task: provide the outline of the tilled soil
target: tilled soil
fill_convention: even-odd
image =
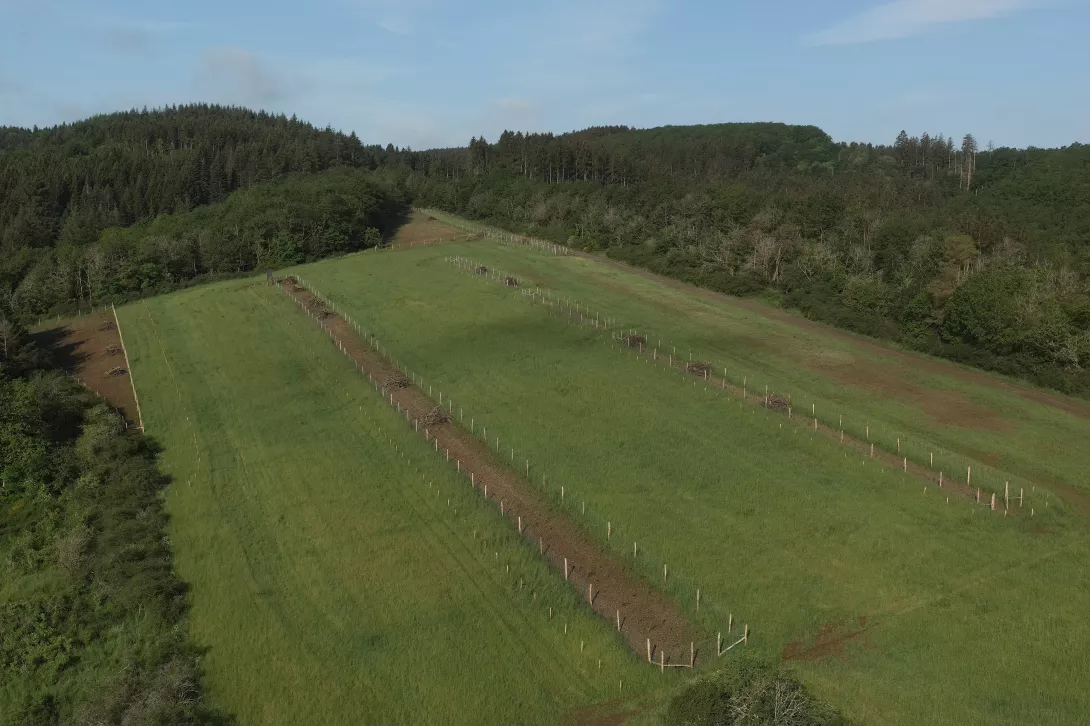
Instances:
[[[60,325],[39,331],[34,334],[37,343],[49,353],[55,366],[74,376],[84,385],[99,395],[110,405],[120,411],[128,422],[137,423],[136,406],[128,366],[123,355],[113,354],[114,347],[121,349],[121,339],[110,310],[71,319]],[[110,371],[120,367],[126,371],[119,375],[108,375]]]
[[[566,516],[551,507],[541,492],[492,452],[489,445],[453,422],[425,427],[424,419],[437,403],[415,385],[397,389],[380,388],[387,401],[408,412],[410,420],[420,421],[420,432],[433,448],[450,459],[483,495],[487,486],[487,497],[514,524],[521,518],[524,537],[561,573],[567,560],[568,578],[576,592],[587,599],[589,586],[591,607],[614,625],[620,612],[621,633],[637,655],[646,658],[646,641],[651,640],[655,665],[663,652],[667,664],[688,664],[692,642],[706,642],[704,634],[682,613],[673,600],[634,574],[623,559],[606,550]],[[319,321],[371,381],[384,382],[401,375],[397,368],[363,340],[346,320],[339,316]],[[313,294],[284,286],[285,291],[308,309],[315,308]]]

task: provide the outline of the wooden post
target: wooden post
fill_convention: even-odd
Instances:
[[[722,635],[720,630],[717,635],[717,658],[722,653],[721,649]]]
[[[700,603],[700,591],[699,587],[696,591],[696,610],[699,611]]]
[[[732,632],[733,618],[733,614],[729,612],[728,621],[728,633]]]
[[[930,468],[933,468],[933,452],[930,452]]]
[[[568,560],[565,556],[564,561],[564,572],[565,580],[568,581],[569,579],[569,573]]]
[[[1005,509],[1009,509],[1009,481],[1005,482],[1005,486],[1004,501]]]
[[[1024,488],[1020,488],[1019,499],[1019,508],[1021,508],[1023,504],[1023,502]]]
[[[906,472],[907,472],[907,457],[904,457],[903,464],[903,471]]]
[[[633,553],[634,559],[637,555],[637,544],[635,541],[633,544]]]
[[[544,548],[543,542],[543,538],[539,537],[539,554],[543,554]]]
[[[592,583],[588,583],[588,603],[593,603],[593,587]]]
[[[647,659],[648,663],[652,663],[652,653],[650,640],[649,637],[646,641]]]
[[[940,469],[939,476],[939,485],[941,489],[943,486],[943,473]]]
[[[993,512],[994,511],[996,510],[996,496],[994,492],[991,494],[991,498],[990,507]]]
[[[616,626],[617,632],[621,632],[621,621],[619,609],[617,610],[616,611]]]
[[[874,445],[875,444],[871,443],[870,448],[870,458],[874,458]]]
[[[748,644],[748,640],[749,628],[747,623],[745,626],[743,638],[743,644]]]
[[[667,565],[664,564],[663,570],[664,574],[664,585],[667,583],[668,579],[668,572]]]
[[[869,443],[870,438],[869,435],[869,421],[866,426],[866,439]]]
[[[695,643],[691,640],[690,649],[690,664],[689,666],[691,670],[694,667],[695,663]]]
[[[520,534],[522,534],[523,528],[521,515],[517,516],[518,522],[518,530]]]
[[[664,650],[660,650],[660,672],[664,673],[665,669],[665,654]]]
[[[970,465],[967,469],[967,486],[971,486],[971,467]]]

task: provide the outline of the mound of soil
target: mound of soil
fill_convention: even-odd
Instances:
[[[104,355],[109,356],[113,356],[120,355],[124,352],[123,347],[119,344],[111,344],[103,350]]]
[[[474,271],[478,274],[484,275],[488,273],[488,268],[484,265],[476,267]]]
[[[451,417],[449,413],[440,406],[437,405],[430,410],[425,416],[423,421],[426,425],[431,426],[448,423],[451,421]]]
[[[630,334],[623,336],[622,340],[628,347],[635,348],[641,348],[646,345],[646,340],[645,336],[636,334]]]
[[[407,388],[411,385],[409,381],[399,374],[395,374],[386,378],[382,385],[386,390],[395,390]]]
[[[515,277],[506,276],[503,281],[505,285],[513,287],[518,287],[518,282]]]
[[[703,362],[695,361],[687,364],[686,367],[687,372],[697,377],[704,378],[710,375],[712,371],[711,365]]]
[[[763,404],[766,408],[787,415],[790,410],[790,403],[787,398],[778,394],[769,394],[766,398]]]
[[[326,319],[334,317],[334,313],[328,310],[320,310],[317,316],[321,319]]]
[[[288,276],[283,278],[283,282],[292,286],[297,286],[298,282],[297,278],[294,276]]]
[[[108,320],[99,325],[98,328],[99,331],[110,331],[116,329],[116,324],[112,321]]]
[[[113,377],[122,376],[127,374],[127,370],[122,367],[116,367],[109,370],[105,375],[105,377]]]

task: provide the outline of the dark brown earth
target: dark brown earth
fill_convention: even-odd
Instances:
[[[861,647],[870,648],[874,647],[869,638],[869,627],[866,616],[861,616],[853,623],[825,624],[808,643],[798,640],[787,643],[781,654],[781,658],[784,662],[793,660],[816,661],[831,657],[847,657],[846,647],[852,643],[858,643]]]
[[[82,384],[99,395],[111,406],[120,411],[128,423],[136,423],[137,416],[133,390],[127,363],[123,355],[117,355],[114,350],[121,347],[121,339],[110,310],[103,312],[85,315],[66,321],[62,324],[35,332],[33,336],[37,345],[48,352],[55,367],[73,376]],[[110,371],[119,367],[126,371],[119,375],[108,375]]]
[[[415,385],[388,389],[383,383],[403,377],[396,367],[377,352],[340,316],[322,319],[316,313],[323,308],[311,293],[283,287],[335,341],[379,389],[386,400],[407,415],[430,445],[444,456],[473,482],[474,486],[517,527],[520,517],[524,537],[542,552],[547,561],[562,573],[567,559],[570,583],[581,597],[588,598],[588,586],[593,586],[589,597],[592,609],[614,624],[619,610],[622,635],[637,655],[646,658],[647,640],[651,642],[653,659],[657,666],[664,652],[666,664],[688,664],[691,644],[696,642],[699,661],[701,643],[712,642],[679,609],[672,599],[639,578],[622,558],[604,549],[565,515],[553,509],[542,491],[493,453],[489,445],[454,422],[427,427],[422,421],[437,403]]]

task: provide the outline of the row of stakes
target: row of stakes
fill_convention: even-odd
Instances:
[[[581,317],[577,324],[588,324],[599,328],[600,314],[596,312],[590,317],[590,308],[580,303],[560,298],[552,299],[547,292],[535,289],[523,291],[524,296],[530,297],[532,301],[565,310],[569,313],[568,317],[573,320],[576,313]],[[1020,487],[1017,496],[1012,496],[1009,480],[1005,480],[1002,503],[1005,516],[1009,512],[1012,502],[1016,501],[1018,509],[1024,505],[1024,487]],[[983,489],[978,485],[975,490],[975,502],[989,505],[992,512],[1000,509],[998,492],[990,492],[990,502],[983,501]],[[676,354],[676,346],[672,346],[671,353],[660,356],[658,352],[663,343],[660,339],[659,346],[652,348],[650,360],[656,362],[663,357],[668,367],[673,368]],[[447,261],[464,270],[475,270],[485,267],[464,257],[448,257]],[[876,445],[871,439],[871,428],[869,422],[865,426],[865,446],[869,448],[869,458],[876,459]],[[896,454],[901,457],[901,468],[904,473],[908,472],[909,461],[907,455],[903,455],[901,437],[896,438]],[[965,486],[972,492],[972,466],[967,464]],[[748,389],[748,376],[744,376],[741,388],[743,400],[749,400]],[[846,442],[842,414],[838,420],[840,444]],[[812,424],[815,431],[819,430],[819,420],[816,414],[816,403],[812,403]],[[936,482],[943,489],[947,481],[943,470],[939,470]],[[507,278],[506,273],[490,270],[488,275],[494,279]],[[614,341],[622,340],[625,333],[614,330],[610,333]],[[766,384],[762,405],[768,408],[770,394]],[[721,388],[727,391],[727,369],[724,367]],[[934,471],[934,452],[929,452],[928,468]],[[603,327],[609,329],[617,321],[605,317]],[[793,408],[788,403],[787,412],[788,420],[793,420],[794,415]],[[703,376],[705,382],[710,382],[710,369],[704,369]],[[643,343],[638,345],[637,355],[646,355]],[[1035,516],[1035,507],[1031,507],[1030,517]],[[690,350],[688,362],[692,362],[692,354]],[[635,335],[636,331],[631,329],[630,334]],[[522,283],[516,279],[517,285]]]
[[[407,408],[402,408],[391,392],[387,393],[382,385],[358,363],[354,361],[360,374],[366,374],[378,393],[402,416],[410,421],[415,431],[420,432],[420,419],[412,418]],[[296,303],[322,327],[340,352],[351,359],[351,355],[343,342],[336,337],[333,331],[307,309],[304,303],[296,298]],[[343,313],[338,313],[355,331],[399,369],[401,369],[378,344],[374,336],[366,334],[358,324]],[[716,646],[717,657],[721,656],[738,645],[748,644],[749,626],[745,623],[742,636],[723,648],[723,632],[717,633]],[[660,670],[669,667],[691,668],[695,666],[695,642],[690,642],[690,662],[686,664],[670,664],[665,661],[665,651],[659,650]],[[467,473],[473,487],[482,491],[486,500],[490,499],[487,484],[483,482],[478,488],[475,472],[463,472],[460,460],[455,459],[456,470],[460,473]],[[336,312],[335,304],[301,279],[297,278],[311,294]],[[562,561],[565,581],[570,583],[570,577],[575,569],[566,557]],[[432,442],[435,453],[439,451],[437,437],[432,437],[429,429],[424,427],[424,440]],[[623,618],[619,609],[615,613],[615,624],[618,634],[622,631]],[[648,662],[654,664],[652,656],[654,650],[651,640],[646,639]],[[519,535],[526,534],[521,515],[516,515]],[[593,583],[588,583],[588,604],[594,604]],[[733,631],[734,615],[729,613],[727,633],[728,637]],[[501,516],[508,517],[505,501],[500,499],[499,506]],[[663,582],[665,587],[669,579],[668,565],[663,564]],[[546,548],[543,539],[539,537],[539,553],[543,556]],[[700,609],[701,591],[696,589],[696,610]],[[612,536],[612,523],[607,521],[607,540]],[[410,376],[419,387],[424,383],[409,371]],[[488,444],[487,428],[482,426],[482,436]],[[446,400],[449,411],[453,412],[453,404],[449,396]],[[445,461],[450,461],[450,449],[444,449]],[[566,488],[561,485],[561,500],[566,498]],[[638,544],[633,542],[633,557],[638,554]],[[529,476],[530,465],[527,459],[525,473]],[[464,420],[464,411],[459,408],[460,417]],[[439,392],[440,406],[443,401],[443,394]],[[548,481],[543,473],[543,486]],[[475,419],[471,418],[471,425],[475,428]],[[432,396],[432,390],[429,385],[428,394]],[[585,515],[585,501],[581,508]],[[499,451],[499,438],[495,443]],[[513,448],[510,459],[514,460]]]

